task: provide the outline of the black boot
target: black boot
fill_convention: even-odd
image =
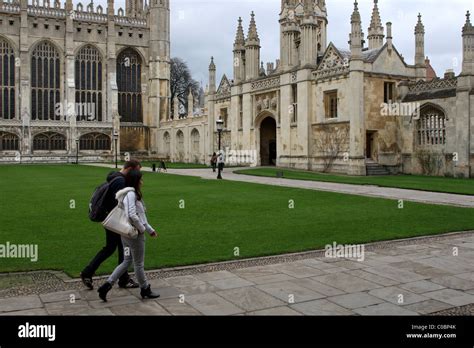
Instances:
[[[93,282],[92,277],[89,276],[84,273],[81,273],[81,279],[83,283],[89,290],[93,290]]]
[[[141,289],[141,295],[143,299],[147,298],[151,299],[155,299],[160,297],[161,296],[157,293],[152,292],[151,287],[151,285],[147,285],[149,286],[145,289]]]
[[[104,302],[107,302],[107,297],[106,299],[108,292],[112,289],[112,285],[110,283],[106,282],[105,284],[101,286],[98,290],[99,296]]]

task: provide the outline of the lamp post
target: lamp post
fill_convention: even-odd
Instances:
[[[78,137],[76,140],[76,165],[80,164],[79,163],[79,149],[80,141]]]
[[[118,169],[118,141],[119,135],[117,130],[114,130],[113,139],[114,137],[115,151],[115,168]]]
[[[219,155],[218,159],[219,157],[224,155],[221,152],[221,135],[223,130],[224,122],[220,117],[216,122],[216,126],[218,133],[218,145]],[[218,163],[218,174],[217,179],[221,180],[222,178],[221,172],[223,168],[223,164],[219,162]]]

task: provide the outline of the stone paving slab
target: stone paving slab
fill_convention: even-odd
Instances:
[[[384,301],[374,296],[361,292],[363,293],[354,293],[332,297],[328,298],[328,300],[348,309],[355,309],[369,306],[377,304],[383,303]]]
[[[41,303],[40,297],[35,295],[36,296],[29,296],[14,298],[4,299],[0,299],[0,313],[4,312],[8,312],[25,310],[39,308],[43,307],[42,301]]]
[[[300,285],[304,287],[327,296],[335,296],[345,294],[345,292],[341,290],[320,282],[314,279],[308,278],[310,279],[300,279],[293,281],[293,284]]]
[[[311,316],[344,316],[353,315],[355,313],[325,299],[320,299],[322,300],[318,300],[297,304],[289,306],[295,310],[303,314]]]
[[[443,289],[445,290],[440,290],[424,294],[425,297],[427,297],[456,306],[463,306],[471,304],[474,304],[474,296],[470,294],[461,291],[449,289]]]
[[[238,288],[243,287],[251,286],[255,285],[255,284],[249,281],[239,277],[235,276],[234,277],[225,279],[210,281],[209,283],[220,290],[225,290]]]
[[[376,289],[371,291],[368,293],[390,303],[402,305],[407,305],[428,300],[426,297],[412,293],[406,290],[395,287],[384,287],[386,288]]]
[[[252,287],[247,287],[241,288],[220,291],[216,293],[223,298],[248,312],[270,308],[275,307],[286,305],[289,302],[284,302],[256,288]]]
[[[296,284],[294,282],[286,281],[287,282],[274,283],[262,285],[257,286],[257,288],[279,299],[284,302],[291,303],[295,303],[306,302],[312,300],[320,299],[326,297],[326,296]]]
[[[49,313],[43,308],[36,308],[38,309],[33,309],[20,311],[10,312],[1,313],[1,316],[47,316]]]
[[[338,274],[332,274],[311,278],[321,283],[325,284],[343,291],[347,293],[353,293],[365,291],[375,289],[382,286],[360,278],[344,273]]]
[[[428,300],[426,301],[420,302],[405,306],[403,306],[404,308],[418,313],[422,315],[426,315],[446,310],[455,307],[446,303],[434,300]]]
[[[223,315],[232,315],[246,312],[244,310],[238,307],[221,297],[216,294],[212,293],[207,294],[193,295],[185,298],[187,303],[188,303],[198,311],[203,314],[206,315],[222,316]]]
[[[174,316],[197,316],[202,314],[190,305],[186,303],[180,303],[178,299],[174,298],[173,299],[160,299],[155,301],[161,306],[169,313]]]
[[[81,296],[79,292],[75,291],[61,291],[63,292],[58,292],[40,295],[40,298],[43,303],[62,302],[64,301],[79,300],[81,299]]]
[[[420,314],[411,310],[389,303],[380,304],[368,307],[353,310],[358,314],[366,316],[416,316]]]
[[[252,316],[302,316],[303,314],[296,311],[288,307],[275,307],[277,308],[273,308],[257,311],[247,313],[247,315]]]
[[[416,294],[420,294],[433,291],[440,290],[444,289],[445,287],[426,280],[420,280],[422,281],[418,281],[400,285],[400,288],[410,291]]]
[[[171,314],[161,306],[157,302],[151,301],[147,303],[137,303],[128,305],[116,306],[110,308],[111,312],[116,315],[123,316],[166,316]]]

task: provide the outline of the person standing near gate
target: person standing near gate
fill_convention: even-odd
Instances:
[[[224,169],[225,162],[225,158],[224,154],[222,150],[220,150],[217,158],[218,170],[218,179],[222,179],[222,177],[221,175]]]
[[[217,163],[218,157],[217,159],[217,154],[214,152],[211,158],[211,166],[213,170],[214,174],[216,171]]]

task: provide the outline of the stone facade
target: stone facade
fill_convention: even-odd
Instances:
[[[108,0],[107,9],[91,4],[73,6],[72,0],[61,1],[39,0],[0,0],[0,47],[3,56],[2,67],[4,71],[0,80],[2,111],[0,115],[0,161],[5,162],[75,161],[76,154],[83,161],[107,160],[112,158],[115,151],[141,153],[148,156],[158,153],[157,133],[161,120],[166,120],[169,110],[170,40],[170,13],[169,0],[153,0],[145,7],[142,0],[126,0],[126,10],[115,8],[113,0]]]
[[[380,16],[378,0],[375,0],[368,36],[364,37],[357,1],[352,16],[349,48],[339,48],[327,40],[328,16],[324,0],[282,0],[280,18],[280,58],[274,63],[260,63],[260,41],[257,30],[256,16],[252,13],[247,36],[239,17],[233,55],[234,65],[233,80],[223,77],[218,87],[216,83],[216,66],[213,59],[209,68],[209,82],[206,107],[197,120],[171,121],[168,126],[174,133],[179,128],[188,133],[194,128],[200,131],[205,153],[200,152],[198,157],[207,159],[217,148],[216,120],[220,118],[224,121],[224,148],[234,151],[248,151],[257,153],[255,165],[275,164],[282,167],[319,171],[323,170],[354,175],[367,175],[367,166],[377,164],[394,173],[466,176],[472,175],[474,154],[473,129],[473,59],[474,35],[469,15],[463,30],[464,59],[462,75],[438,79],[425,54],[425,30],[420,14],[414,32],[415,57],[411,66],[398,51],[392,36],[392,23],[387,22],[384,29]],[[192,160],[196,158],[190,148],[185,148],[186,158]],[[170,159],[176,159],[173,153],[169,153]]]

